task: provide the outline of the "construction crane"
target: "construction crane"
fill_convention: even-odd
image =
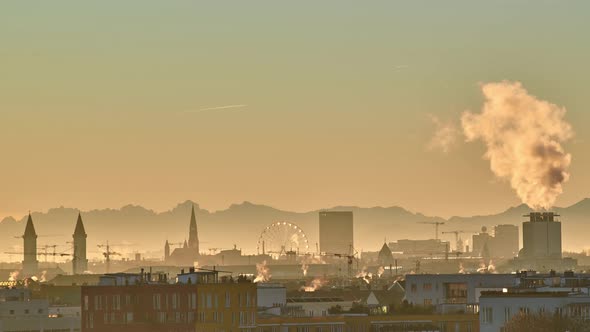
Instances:
[[[356,252],[352,254],[334,253],[325,253],[324,256],[331,256],[339,258],[346,258],[347,260],[347,267],[348,277],[352,279],[352,270],[354,261],[356,261],[356,268],[358,271],[358,260],[356,256]]]
[[[45,256],[45,261],[47,261],[47,256],[57,256],[59,257],[70,256],[72,255],[67,253],[45,252],[37,252],[37,255],[40,255]],[[4,252],[4,254],[12,255],[15,254],[26,255],[24,254],[29,254],[31,253],[19,252]]]
[[[435,225],[435,239],[438,240],[439,238],[439,225],[444,225],[445,223],[446,222],[430,221],[422,221],[417,223],[426,224],[430,224]]]
[[[110,269],[110,260],[111,256],[120,256],[123,254],[111,250],[111,245],[109,245],[108,240],[106,244],[101,244],[97,245],[100,249],[104,250],[101,254],[105,257],[106,273],[109,273]]]
[[[48,250],[49,248],[53,248],[53,252],[51,256],[53,256],[53,262],[55,262],[56,251],[56,247],[58,247],[58,245],[44,245],[39,248],[39,249],[43,250],[43,254],[45,257],[45,263],[47,263]]]

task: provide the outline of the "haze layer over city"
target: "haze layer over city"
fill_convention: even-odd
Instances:
[[[590,4],[586,2],[524,1],[505,1],[253,2],[132,1],[0,3],[0,149],[4,158],[0,170],[0,331],[523,331],[590,331],[590,241],[587,234],[590,211],[590,145],[588,101]]]

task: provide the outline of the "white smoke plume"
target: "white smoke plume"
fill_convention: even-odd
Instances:
[[[430,119],[435,126],[435,132],[433,136],[429,142],[427,146],[429,150],[439,150],[446,154],[454,147],[457,142],[459,136],[459,132],[456,126],[453,122],[444,122],[434,115],[430,115]]]
[[[326,284],[326,280],[322,279],[323,278],[316,277],[307,285],[306,286],[302,286],[300,290],[307,292],[314,292],[322,287]]]
[[[458,273],[460,274],[464,274],[466,273],[464,268],[463,263],[460,263],[459,265],[459,269]]]
[[[301,269],[303,273],[303,276],[307,276],[308,269],[308,265],[305,263],[303,263]]]
[[[262,283],[267,282],[269,281],[271,277],[270,270],[267,266],[266,260],[261,263],[257,263],[256,266],[257,272],[257,276],[254,280],[253,282],[256,283],[260,282]]]
[[[17,281],[18,279],[18,277],[20,273],[19,271],[13,271],[9,273],[9,276],[8,281],[13,282]]]
[[[43,283],[47,281],[46,277],[47,271],[45,270],[43,271],[42,272],[42,273],[39,279],[40,280],[38,281]]]
[[[565,152],[561,145],[573,136],[573,131],[569,123],[564,120],[565,109],[531,95],[524,89],[521,83],[504,81],[503,82],[482,84],[481,87],[485,100],[481,113],[477,114],[468,112],[463,113],[461,120],[464,133],[468,141],[482,140],[488,149],[483,157],[490,160],[490,169],[499,178],[509,180],[512,187],[523,202],[533,209],[550,209],[563,190],[562,186],[569,178],[568,168],[571,161],[571,155]]]
[[[381,277],[385,271],[384,267],[383,266],[379,266],[377,273],[377,275],[380,279]]]
[[[361,271],[356,274],[356,278],[361,278],[362,280],[368,284],[369,284],[373,276],[374,275],[370,272],[367,272],[367,268],[368,267],[364,266]]]

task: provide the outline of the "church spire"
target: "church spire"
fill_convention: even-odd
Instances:
[[[86,243],[87,234],[86,234],[84,225],[82,219],[81,215],[79,212],[73,235],[74,254],[73,255],[72,262],[73,274],[81,274],[88,270],[88,262],[86,252],[87,248]]]
[[[27,222],[24,234],[24,237],[32,237],[37,238],[37,236],[33,223],[32,218],[30,213],[29,213]]]
[[[199,251],[199,244],[197,226],[195,212],[194,205],[192,206],[189,233],[189,240],[188,244],[189,248],[193,249],[198,255]]]
[[[166,263],[169,260],[170,256],[170,246],[168,240],[166,240],[164,250],[164,257]]]
[[[77,219],[76,227],[75,225],[74,237],[77,236],[86,236],[86,234],[85,230],[81,216],[80,212]]]
[[[36,274],[38,270],[37,251],[37,235],[34,227],[32,218],[30,213],[29,213],[23,237],[24,242],[23,250],[24,248],[24,255],[22,264],[23,268],[23,273],[27,276],[32,276]]]

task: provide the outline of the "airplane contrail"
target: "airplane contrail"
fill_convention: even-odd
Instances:
[[[213,107],[202,108],[197,110],[189,110],[185,112],[200,112],[204,111],[221,110],[229,109],[242,108],[248,106],[244,104],[236,104],[234,105],[228,105]]]

